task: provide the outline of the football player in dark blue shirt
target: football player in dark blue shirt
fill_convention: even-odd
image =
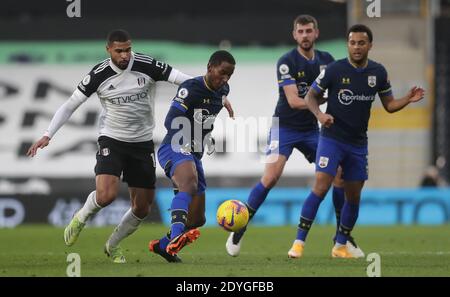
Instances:
[[[309,109],[322,125],[316,157],[316,172],[314,185],[302,208],[299,228],[294,245],[302,254],[307,234],[313,222],[320,204],[330,187],[339,165],[342,169],[342,176],[344,180],[345,200],[341,215],[341,219],[335,245],[332,250],[332,257],[343,258],[355,258],[346,245],[347,239],[356,222],[358,216],[361,193],[364,183],[368,178],[368,158],[367,130],[371,106],[378,93],[385,110],[390,113],[397,112],[409,104],[421,100],[424,96],[424,90],[419,87],[414,87],[403,97],[399,99],[394,99],[386,70],[383,65],[368,59],[368,53],[372,46],[373,35],[370,29],[364,25],[354,25],[348,31],[348,58],[336,61],[322,71],[308,92],[305,99]],[[326,113],[320,111],[319,106],[324,90],[328,90],[328,103]]]
[[[319,132],[317,120],[307,108],[304,98],[309,88],[319,74],[321,70],[335,60],[328,52],[320,51],[314,48],[315,41],[319,34],[317,19],[309,15],[300,15],[293,21],[293,38],[297,43],[297,47],[286,53],[277,62],[277,72],[279,92],[279,97],[273,119],[278,119],[278,123],[274,122],[270,132],[269,146],[264,174],[259,182],[251,191],[246,204],[249,210],[251,219],[265,200],[269,192],[276,184],[282,173],[286,163],[295,148],[301,152],[309,162],[314,162],[317,148]],[[344,196],[343,181],[337,175],[333,190],[333,202],[336,210],[337,224],[339,224],[340,211],[344,203]],[[232,256],[237,256],[240,251],[243,235],[247,228],[243,228],[239,232],[231,233],[226,243],[227,253]],[[297,258],[295,251],[289,251],[288,256],[292,258]],[[351,244],[362,253],[350,237]]]
[[[221,50],[212,54],[208,63],[206,75],[187,80],[180,85],[176,96],[173,100],[165,121],[167,132],[158,151],[158,162],[178,190],[171,204],[171,226],[169,234],[158,240],[154,240],[149,243],[150,251],[157,253],[170,262],[180,262],[177,254],[184,246],[191,243],[199,237],[200,233],[197,228],[205,224],[205,197],[206,183],[201,160],[206,143],[210,138],[216,116],[221,111],[225,99],[229,92],[228,82],[235,69],[235,60],[229,52]]]

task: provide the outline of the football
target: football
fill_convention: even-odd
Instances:
[[[245,204],[238,200],[227,200],[220,205],[217,211],[216,218],[217,216],[217,221],[220,226],[227,231],[232,232],[236,232],[238,231],[247,225],[249,218],[249,213],[247,208]]]

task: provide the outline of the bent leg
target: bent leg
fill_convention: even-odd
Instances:
[[[275,186],[282,173],[287,160],[285,155],[273,153],[267,156],[267,161],[263,176],[260,181],[251,191],[246,203],[249,213],[249,222],[254,216],[259,208],[265,200],[271,188]],[[226,247],[229,254],[235,257],[239,252],[241,239],[246,231],[248,224],[246,226],[237,232],[232,232],[227,241]]]
[[[279,179],[284,169],[287,160],[286,156],[277,154],[272,154],[268,156],[268,162],[266,163],[264,173],[260,181],[251,191],[246,204],[249,208],[250,220],[265,200],[270,190],[275,186]]]
[[[98,212],[102,208],[108,205],[114,201],[117,195],[119,187],[119,177],[112,175],[102,174],[96,176],[96,190],[90,193],[83,207],[78,211],[77,216],[80,221],[84,223],[94,214]]]
[[[96,176],[96,200],[99,206],[104,207],[112,203],[116,199],[119,189],[120,181],[118,176],[105,174],[101,174]]]

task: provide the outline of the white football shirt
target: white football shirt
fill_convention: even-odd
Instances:
[[[102,109],[99,120],[99,135],[104,135],[125,142],[137,142],[148,141],[152,139],[154,126],[154,109],[155,85],[156,81],[167,81],[172,70],[171,66],[163,62],[157,60],[149,56],[132,52],[128,67],[124,70],[120,69],[109,59],[104,60],[103,62],[96,65],[91,71],[79,84],[77,89],[87,97],[91,96],[95,92],[101,101]]]

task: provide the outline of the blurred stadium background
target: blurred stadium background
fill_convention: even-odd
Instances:
[[[386,113],[378,101],[372,109],[369,132],[369,180],[364,191],[359,224],[380,225],[416,224],[448,226],[450,218],[450,190],[447,186],[450,179],[450,37],[450,0],[401,0],[381,1],[381,17],[368,17],[366,11],[371,2],[359,0],[333,1],[250,0],[221,2],[198,0],[194,2],[177,0],[171,2],[132,0],[126,2],[115,0],[81,1],[81,17],[68,18],[65,11],[70,2],[60,0],[30,1],[3,0],[0,12],[0,183],[0,229],[35,223],[64,226],[94,187],[94,172],[97,132],[97,119],[101,106],[95,95],[76,111],[69,122],[56,135],[49,146],[32,159],[25,157],[27,148],[43,134],[57,108],[65,101],[92,66],[107,57],[105,49],[105,38],[108,31],[118,28],[128,29],[133,39],[133,51],[148,54],[192,75],[203,75],[210,53],[219,48],[228,49],[236,56],[237,66],[232,80],[230,96],[237,118],[270,118],[278,98],[275,66],[278,58],[295,45],[291,37],[292,21],[299,14],[311,14],[319,20],[320,35],[316,48],[331,52],[336,59],[346,57],[346,28],[351,24],[361,22],[370,26],[374,33],[374,47],[369,57],[386,65],[396,97],[402,95],[413,85],[423,85],[427,92],[425,100],[394,115]],[[262,151],[238,153],[221,152],[203,159],[208,184],[207,201],[208,224],[215,225],[215,209],[222,200],[233,198],[245,201],[252,186],[259,180],[265,166],[260,161]],[[293,235],[301,206],[311,185],[314,169],[298,152],[293,154],[278,185],[270,194],[254,221],[255,225],[274,226],[292,226]],[[163,120],[177,88],[167,83],[158,83],[156,99],[156,125],[154,141],[158,145],[164,135]],[[158,167],[157,198],[148,221],[167,223],[171,191],[170,184]],[[120,196],[114,204],[101,211],[90,223],[95,226],[116,225],[129,206],[128,194],[124,184]],[[318,224],[335,224],[331,200],[327,198],[318,215]],[[265,144],[268,125],[261,125],[257,133],[249,133],[246,137],[260,148]],[[438,173],[437,187],[423,190],[420,186],[427,172]],[[215,133],[219,142],[224,141],[225,135]]]

